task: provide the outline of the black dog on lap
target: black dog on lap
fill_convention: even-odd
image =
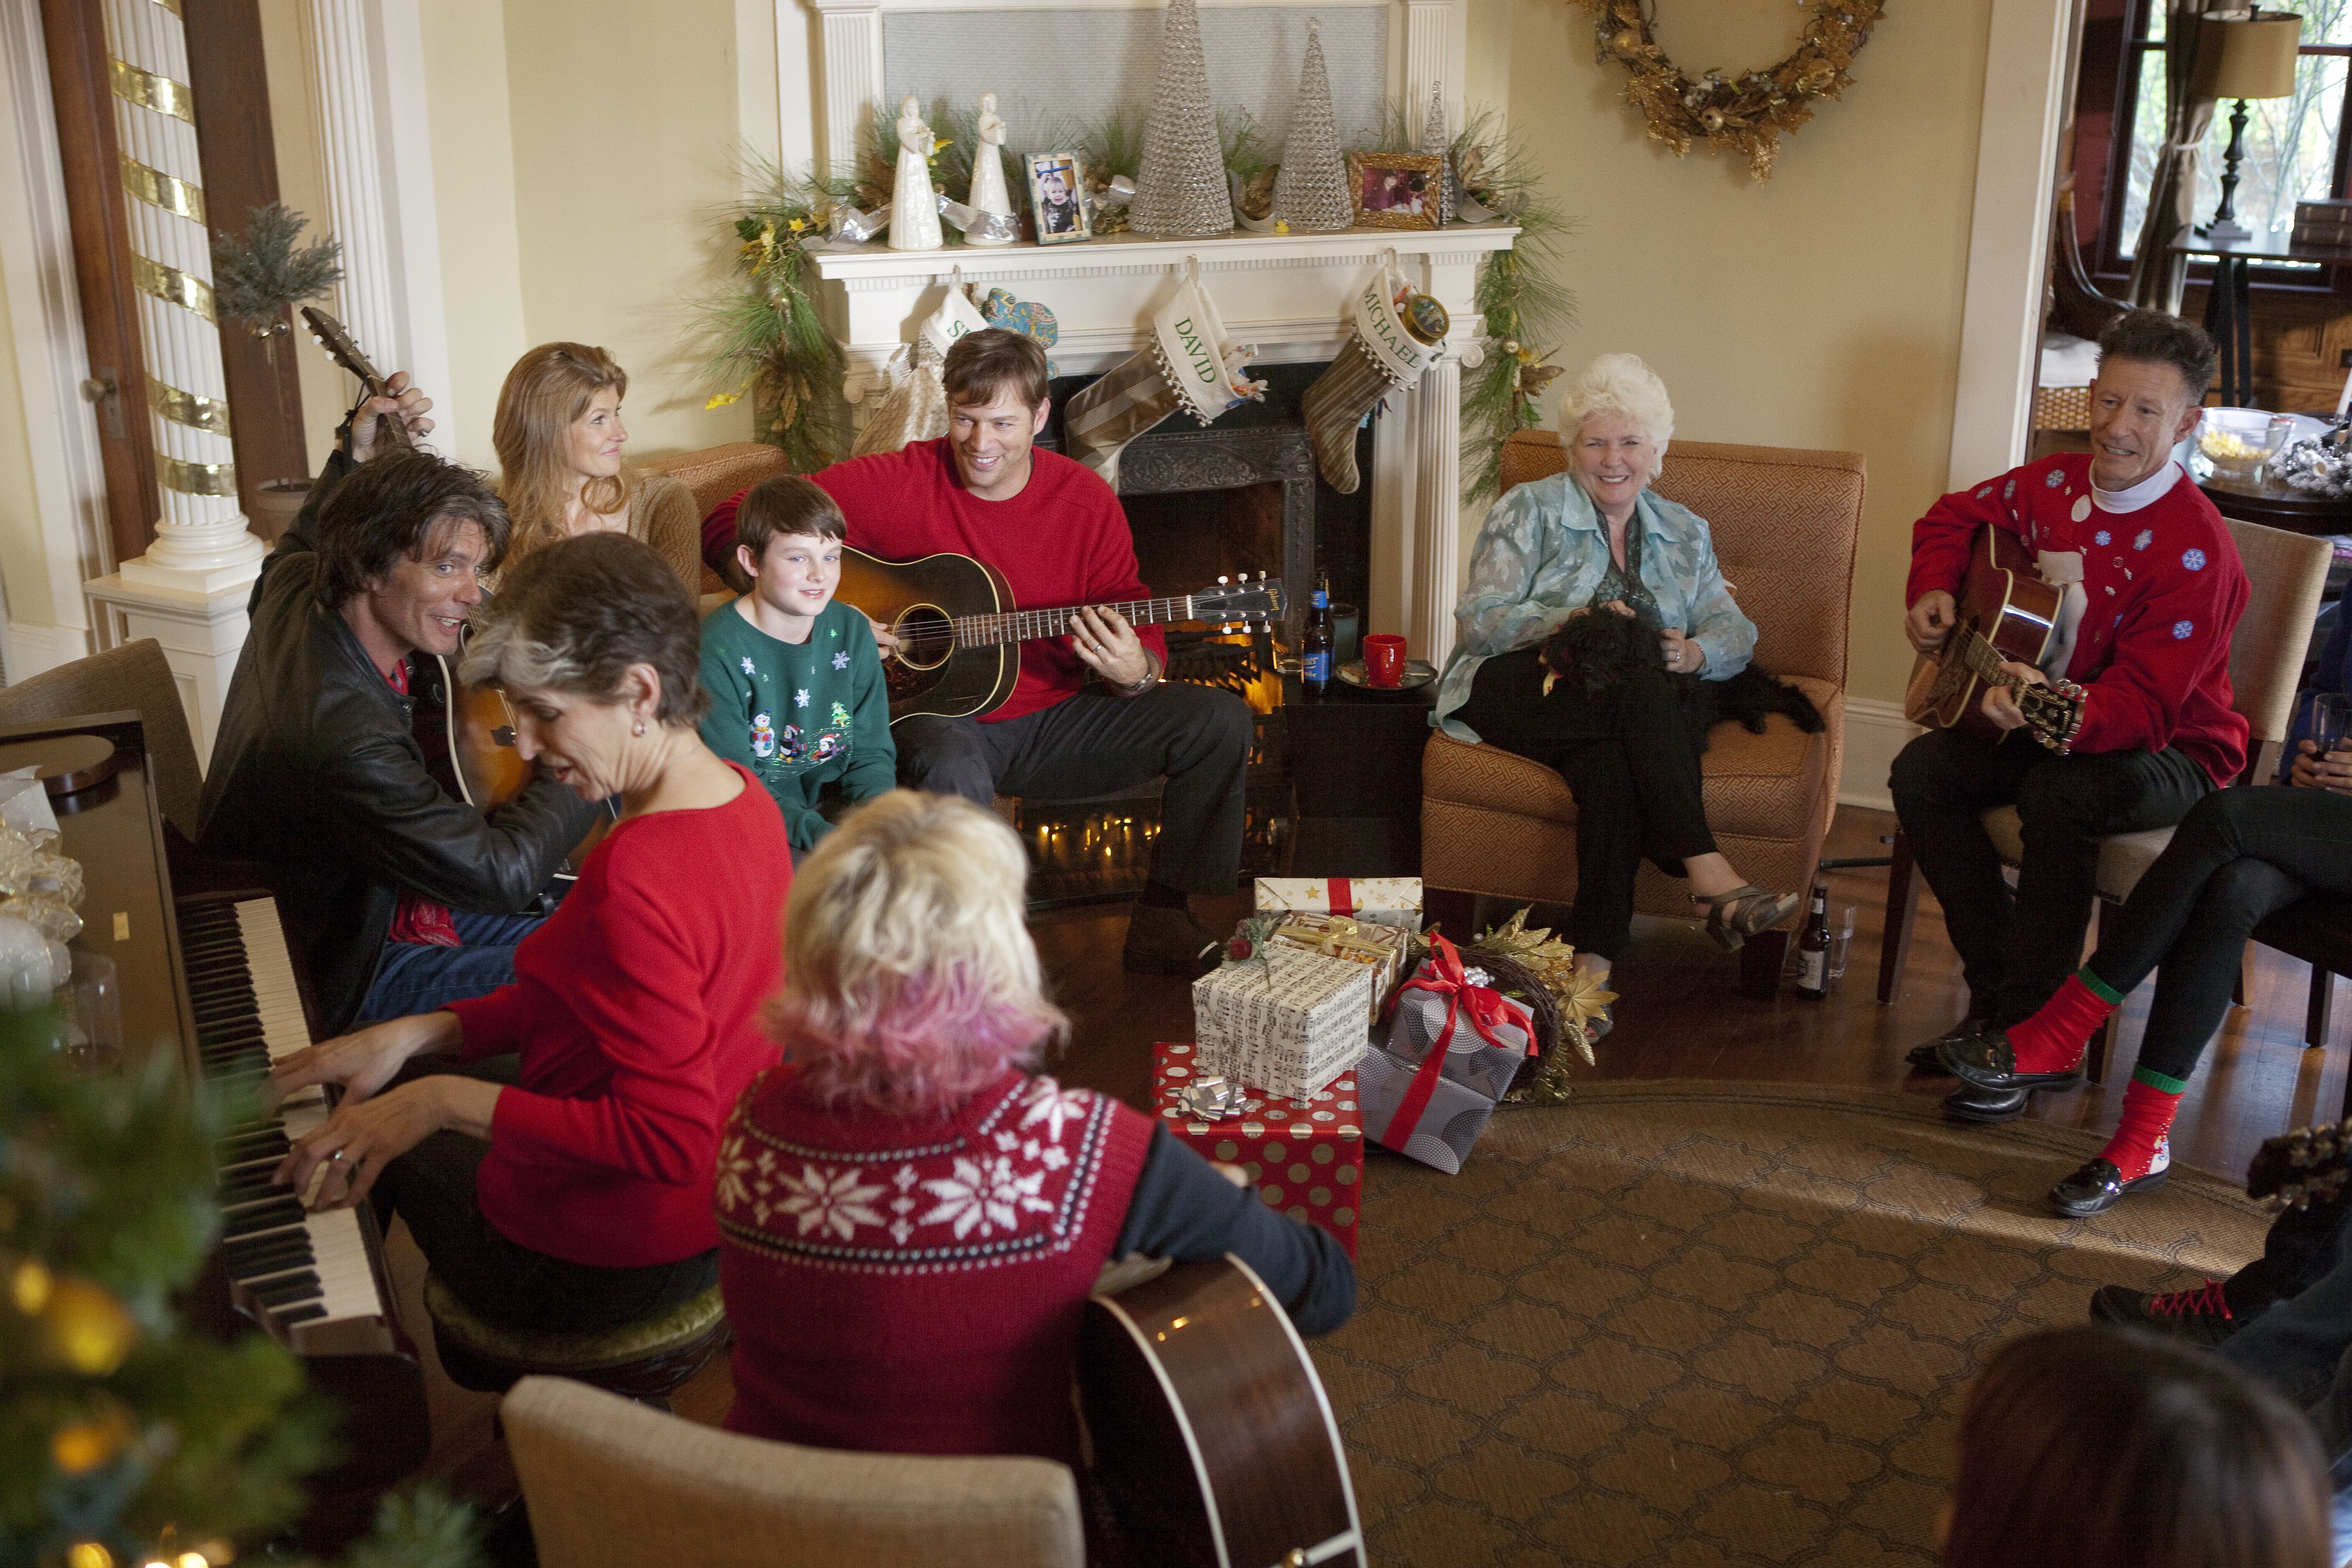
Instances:
[[[1596,699],[1639,668],[1664,669],[1660,623],[1654,609],[1644,605],[1632,616],[1603,609],[1571,617],[1554,629],[1541,648],[1544,666],[1557,677],[1549,699]],[[1784,713],[1802,732],[1819,732],[1826,727],[1821,713],[1804,692],[1752,662],[1732,679],[1719,680],[1668,672],[1682,716],[1698,752],[1707,750],[1709,730],[1722,720],[1735,720],[1755,733],[1764,733],[1769,714]]]

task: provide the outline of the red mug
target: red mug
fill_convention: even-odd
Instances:
[[[1368,685],[1374,688],[1395,689],[1401,686],[1406,662],[1406,639],[1401,636],[1391,634],[1370,634],[1361,637],[1361,647]]]

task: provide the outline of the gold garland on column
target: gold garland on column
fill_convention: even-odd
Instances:
[[[1795,130],[1813,117],[1815,100],[1837,98],[1852,80],[1849,68],[1884,13],[1884,0],[1806,0],[1807,19],[1799,48],[1775,66],[1727,77],[1713,69],[1694,79],[1676,66],[1654,40],[1654,0],[1570,0],[1592,13],[1596,36],[1596,63],[1616,58],[1632,73],[1624,96],[1643,114],[1652,139],[1663,142],[1679,157],[1696,142],[1747,157],[1755,182],[1769,180],[1781,132]]]

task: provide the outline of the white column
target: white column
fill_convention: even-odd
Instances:
[[[884,92],[882,14],[878,0],[815,0],[824,20],[824,142],[819,153],[829,171],[856,163]]]
[[[106,16],[112,97],[147,380],[144,387],[121,387],[125,403],[147,405],[155,455],[161,512],[148,555],[121,564],[125,582],[204,594],[230,590],[254,577],[265,547],[247,529],[238,502],[224,364],[215,321],[206,222],[184,26],[179,16],[151,0],[106,0]]]
[[[1411,619],[1408,641],[1414,655],[1442,668],[1453,647],[1460,560],[1459,523],[1461,363],[1450,353],[1441,353],[1423,375],[1411,400],[1416,449],[1414,482],[1412,575],[1406,602]]]
[[[1466,5],[1464,0],[1407,0],[1405,21],[1404,95],[1408,134],[1417,142],[1433,87],[1444,93],[1449,126],[1458,132],[1464,121],[1462,79],[1466,68]]]
[[[322,167],[328,232],[341,243],[344,279],[336,290],[333,310],[376,369],[386,375],[404,370],[434,398],[434,421],[445,437],[459,428],[450,376],[425,96],[421,24],[415,0],[306,0],[303,28],[310,55],[312,121]]]

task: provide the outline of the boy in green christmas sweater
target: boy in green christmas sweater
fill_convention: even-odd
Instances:
[[[737,517],[737,563],[752,581],[751,590],[711,613],[702,625],[699,679],[713,700],[699,733],[715,752],[747,768],[766,786],[782,811],[795,864],[829,831],[833,814],[896,787],[896,752],[889,729],[886,679],[869,622],[852,606],[834,601],[845,525],[840,510],[824,491],[804,477],[780,475],[744,495]]]

